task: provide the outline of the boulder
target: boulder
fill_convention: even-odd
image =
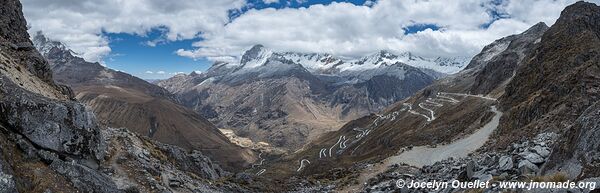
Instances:
[[[0,193],[10,193],[17,192],[16,186],[12,175],[9,175],[1,172],[0,170]]]
[[[499,170],[500,170],[504,171],[509,170],[513,168],[513,162],[511,157],[509,156],[502,156],[499,160],[498,166]]]
[[[537,166],[529,161],[527,160],[521,160],[518,165],[518,168],[522,175],[523,174],[534,174],[538,172],[539,170],[538,166]]]
[[[493,176],[492,178],[492,175],[488,174],[480,174],[482,175],[478,175],[474,177],[474,178],[483,182],[488,182],[486,181],[492,180]]]
[[[538,145],[534,147],[533,146],[532,151],[536,153],[542,157],[546,158],[550,155],[550,151],[548,147],[543,147],[539,145]]]
[[[74,162],[67,163],[60,160],[54,160],[50,166],[50,168],[62,175],[66,178],[79,190],[83,192],[110,193],[119,193],[124,191],[117,188],[116,184],[107,176],[95,170],[93,170],[85,166],[78,164]]]
[[[47,98],[24,89],[5,79],[0,79],[0,84],[4,84],[0,89],[0,110],[0,121],[4,123],[15,132],[21,135],[33,144],[38,147],[56,152],[56,153],[101,160],[104,156],[106,144],[100,132],[100,128],[96,121],[94,114],[83,105],[75,101],[63,101]]]
[[[535,164],[539,164],[545,162],[545,159],[541,156],[536,153],[530,152],[525,152],[521,154],[522,157],[530,162]]]
[[[469,161],[466,166],[466,174],[468,179],[472,179],[475,173],[475,162],[473,161]]]
[[[592,178],[587,178],[580,181],[581,182],[591,182],[596,184],[594,188],[596,189],[592,190],[591,189],[591,188],[582,189],[582,192],[585,193],[589,193],[594,192],[599,190],[598,184],[599,186],[600,182],[600,177],[594,177]]]

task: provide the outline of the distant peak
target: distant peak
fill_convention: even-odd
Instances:
[[[247,63],[262,63],[258,61],[260,61],[264,62],[269,57],[272,55],[272,51],[267,49],[263,45],[257,44],[252,47],[252,48],[243,53],[240,63],[245,66]],[[257,65],[261,65],[259,64],[254,64]]]
[[[201,72],[199,71],[193,71],[188,75],[191,76],[195,76],[201,74]]]
[[[395,55],[389,51],[387,50],[380,50],[379,53],[381,57],[385,57],[386,58],[391,57],[395,57]]]
[[[544,22],[539,22],[528,29],[522,34],[535,34],[539,33],[544,32],[549,28]]]
[[[257,44],[253,46],[252,46],[250,50],[255,49],[264,49],[265,47],[261,44]]]
[[[267,49],[262,45],[260,44],[257,44],[253,46],[249,49],[245,51],[243,55],[250,55],[261,52],[262,51]]]
[[[531,27],[532,28],[547,28],[548,26],[543,22],[538,22],[538,23]]]
[[[366,57],[368,60],[368,58],[373,59],[379,59],[388,58],[386,59],[396,58],[397,56],[389,51],[387,50],[381,50],[379,51],[374,53]]]
[[[44,35],[42,31],[37,31],[33,38],[32,39],[34,45],[39,52],[43,55],[45,55],[49,53],[52,49],[56,48],[62,51],[70,51],[64,44],[58,41],[55,41],[48,38]]]
[[[44,43],[48,41],[49,41],[44,35],[42,31],[37,31],[33,38],[34,42],[37,42]]]

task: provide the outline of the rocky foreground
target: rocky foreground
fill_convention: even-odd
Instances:
[[[31,192],[94,192],[103,193],[126,192],[244,192],[244,188],[215,180],[231,175],[208,157],[197,151],[188,151],[178,147],[157,142],[130,132],[126,129],[115,129],[106,127],[98,122],[93,112],[82,104],[76,101],[70,88],[57,84],[54,80],[48,63],[36,50],[29,38],[25,20],[22,15],[20,2],[16,0],[0,0],[0,17],[0,193]]]
[[[567,177],[565,173],[560,173],[544,176],[538,176],[541,167],[547,162],[552,150],[551,148],[558,135],[553,133],[542,133],[530,141],[524,141],[520,143],[514,143],[504,151],[494,152],[478,152],[466,158],[456,159],[452,158],[419,168],[403,164],[399,165],[395,165],[387,171],[370,180],[366,186],[365,191],[370,192],[387,192],[398,190],[396,186],[396,180],[401,179],[408,181],[413,180],[418,182],[439,181],[443,181],[450,182],[454,180],[465,181],[474,181],[478,180],[484,182],[489,181],[492,183],[502,181],[558,181],[566,181]],[[420,189],[416,190],[406,188],[400,190],[403,192],[457,192],[466,191],[470,189],[454,189],[450,187],[445,189]],[[498,186],[480,191],[485,192],[514,191],[521,192],[525,190],[515,189],[500,189]],[[600,178],[595,177],[581,180],[582,181],[595,182],[600,183]],[[590,192],[590,189],[570,189],[569,192]],[[541,192],[553,190],[535,190]]]

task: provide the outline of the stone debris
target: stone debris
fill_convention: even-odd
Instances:
[[[542,133],[532,140],[513,144],[506,150],[502,152],[491,152],[475,153],[469,157],[457,159],[451,158],[437,162],[432,165],[425,166],[417,170],[413,167],[406,165],[395,165],[387,171],[370,180],[362,191],[369,192],[393,192],[398,191],[395,185],[395,179],[413,180],[423,182],[436,180],[437,181],[451,181],[455,180],[466,181],[470,181],[479,180],[484,182],[491,180],[514,181],[521,181],[539,174],[540,168],[547,160],[551,152],[550,146],[558,136],[553,133]],[[429,192],[459,192],[462,190],[448,189]],[[402,189],[401,192],[410,191],[420,192],[416,190]],[[494,189],[489,191],[499,191]]]

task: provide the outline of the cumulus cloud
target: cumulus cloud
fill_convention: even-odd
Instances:
[[[385,0],[368,1],[363,5],[356,5],[349,3],[333,3],[326,5],[313,5],[307,8],[259,9],[251,9],[237,17],[233,21],[229,21],[228,12],[247,6],[245,0],[175,0],[171,1],[151,0],[52,0],[23,0],[25,14],[33,31],[42,30],[50,37],[66,43],[85,58],[92,61],[99,61],[111,51],[107,38],[102,36],[103,32],[143,34],[154,28],[165,29],[163,39],[145,42],[146,45],[152,46],[169,41],[197,38],[202,39],[193,44],[194,49],[180,49],[175,51],[176,55],[197,59],[205,58],[215,61],[237,61],[242,52],[255,44],[262,44],[276,51],[325,52],[346,58],[355,58],[383,49],[398,52],[410,51],[425,56],[471,56],[479,52],[482,47],[501,37],[521,32],[538,22],[542,21],[549,25],[553,24],[564,7],[575,2],[575,0],[535,0],[513,1],[483,0],[429,1],[416,0],[412,1]],[[406,33],[406,29],[419,24],[436,25],[440,30],[427,29],[414,33]],[[264,3],[273,3],[278,0],[263,0]]]
[[[199,33],[218,33],[229,20],[228,10],[238,9],[245,5],[245,0],[172,0],[168,1],[158,0],[56,0],[49,1],[44,0],[22,0],[24,13],[32,32],[42,30],[48,37],[65,43],[73,50],[89,61],[99,61],[110,53],[109,41],[106,37],[102,36],[103,32],[116,33],[126,33],[142,35],[154,28],[166,28],[165,38],[170,41],[195,38]],[[156,45],[157,42],[148,42],[148,45]]]
[[[225,26],[221,33],[209,34],[205,35],[203,40],[194,43],[195,50],[179,50],[177,54],[187,57],[212,59],[222,57],[233,59],[241,54],[245,50],[255,44],[262,44],[275,50],[284,51],[315,52],[325,52],[348,58],[356,58],[380,50],[389,50],[397,52],[409,51],[426,56],[471,56],[479,52],[482,47],[501,37],[521,32],[540,21],[550,25],[557,19],[562,9],[575,1],[571,0],[567,1],[542,0],[520,1],[463,0],[455,1],[403,1],[382,0],[374,2],[369,2],[367,7],[348,3],[332,3],[328,5],[314,5],[307,8],[294,9],[288,8],[278,10],[274,9],[250,10]],[[405,28],[418,24],[432,24],[439,27],[439,30],[426,30],[415,33],[405,34]]]
[[[145,71],[146,74],[153,74],[155,72],[149,71]]]
[[[160,74],[165,74],[167,72],[163,71],[158,71],[155,73]]]

